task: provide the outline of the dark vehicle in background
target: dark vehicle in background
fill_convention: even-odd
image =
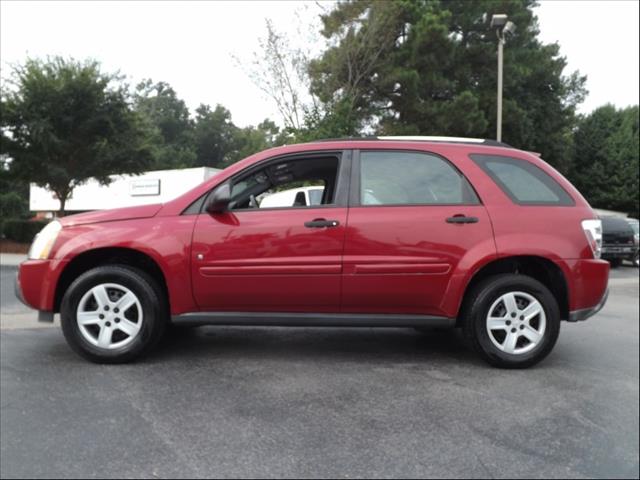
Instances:
[[[639,267],[640,265],[639,255],[640,253],[640,242],[639,223],[638,219],[628,218],[627,217],[627,221],[631,227],[634,233],[635,245],[635,252],[634,256],[633,261],[634,266]]]
[[[621,265],[623,260],[633,261],[637,259],[638,246],[636,242],[635,235],[633,230],[627,219],[616,217],[602,217],[603,242],[601,258],[609,261],[612,267],[617,267]]]

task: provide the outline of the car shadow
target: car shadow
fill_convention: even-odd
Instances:
[[[476,364],[482,363],[465,344],[459,331],[454,329],[420,331],[410,328],[319,328],[279,327],[229,327],[208,326],[195,328],[172,329],[158,348],[144,362],[160,363],[187,358],[192,360],[212,358],[237,360],[241,359],[290,360],[307,361],[311,360],[358,361],[387,360],[401,362],[468,362]]]

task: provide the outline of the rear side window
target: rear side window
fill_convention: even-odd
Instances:
[[[479,204],[478,198],[462,174],[443,158],[425,153],[389,151],[362,151],[360,155],[360,205],[439,205],[462,204]]]
[[[571,196],[550,176],[538,167],[527,161],[509,157],[473,154],[469,155],[475,163],[479,165],[514,202],[523,205],[546,205],[569,206],[576,204]]]

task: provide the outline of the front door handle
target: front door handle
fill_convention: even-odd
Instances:
[[[446,220],[447,223],[460,224],[475,223],[479,223],[479,218],[475,217],[466,216],[462,214],[458,214],[451,217],[448,217]]]
[[[327,220],[323,218],[317,218],[312,221],[304,222],[304,226],[308,228],[328,228],[335,227],[339,226],[340,222],[336,220]]]

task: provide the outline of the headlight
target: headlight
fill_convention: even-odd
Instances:
[[[58,235],[63,226],[58,221],[54,220],[45,226],[36,236],[30,248],[28,256],[29,259],[47,259]]]

